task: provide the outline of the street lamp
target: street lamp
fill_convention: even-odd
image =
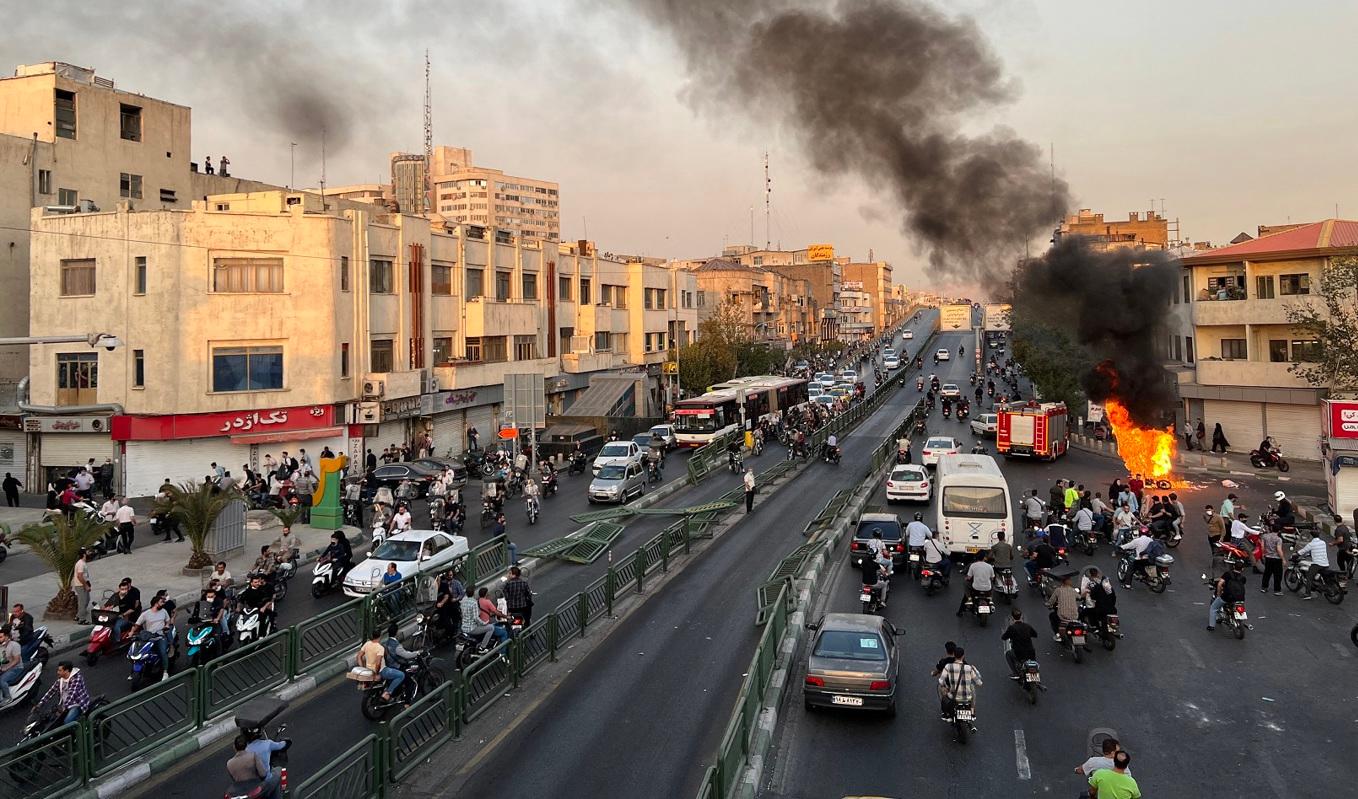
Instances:
[[[107,350],[112,351],[122,346],[122,342],[115,334],[99,332],[86,334],[59,336],[37,336],[0,338],[0,346],[73,343],[84,343],[93,348],[101,347]]]

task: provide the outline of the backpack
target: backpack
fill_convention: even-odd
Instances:
[[[1146,547],[1145,554],[1147,559],[1154,562],[1161,556],[1167,553],[1166,547],[1162,541],[1158,539],[1152,539],[1150,544]]]

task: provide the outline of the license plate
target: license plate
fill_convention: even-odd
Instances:
[[[1079,646],[1083,646],[1085,642],[1085,637],[1082,635],[1077,635],[1073,637],[1073,641],[1074,645]]]
[[[911,553],[908,559],[912,562],[920,562],[920,555],[917,553]]]
[[[992,612],[992,608],[988,605],[982,605],[977,608],[978,613],[984,614],[988,614]]]
[[[859,697],[835,695],[831,697],[831,702],[836,705],[862,707],[863,703],[863,699]]]
[[[1031,683],[1035,683],[1040,682],[1040,676],[1036,673],[1029,673],[1025,675],[1025,681]]]
[[[1246,612],[1242,611],[1237,611],[1234,615],[1235,619],[1240,620],[1246,620],[1248,617]]]
[[[860,594],[860,601],[865,603],[870,602],[871,598],[869,594]]]
[[[967,709],[958,709],[956,712],[956,719],[960,721],[970,721],[974,719],[974,711]]]

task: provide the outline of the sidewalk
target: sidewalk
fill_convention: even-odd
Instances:
[[[204,581],[200,575],[185,575],[182,570],[192,551],[188,542],[165,543],[138,532],[131,555],[114,555],[92,561],[89,567],[93,585],[92,600],[97,602],[124,577],[130,577],[141,591],[144,603],[159,589],[166,589],[181,607],[198,599]],[[8,584],[10,603],[23,603],[39,624],[46,625],[60,651],[65,645],[87,639],[92,628],[76,624],[73,620],[43,619],[46,606],[57,591],[55,575],[47,573]],[[241,553],[227,559],[227,568],[238,581],[252,566],[261,546],[273,543],[282,529],[276,519],[267,513],[251,512],[247,515],[245,546]],[[300,543],[303,565],[328,545],[332,531],[298,524],[292,528]],[[360,530],[347,526],[344,531],[354,545],[358,545]]]
[[[1234,451],[1224,454],[1198,450],[1187,451],[1181,448],[1176,453],[1176,463],[1179,468],[1188,473],[1258,477],[1268,477],[1283,482],[1291,481],[1325,483],[1323,468],[1321,461],[1289,459],[1291,471],[1285,474],[1273,469],[1256,469],[1250,463],[1247,451]],[[1113,442],[1079,434],[1071,434],[1072,445],[1092,452],[1116,456]]]

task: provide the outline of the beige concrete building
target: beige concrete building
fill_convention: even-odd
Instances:
[[[369,203],[282,190],[207,197],[182,210],[135,210],[125,203],[99,212],[60,214],[35,209],[31,325],[34,334],[65,332],[72,318],[120,337],[126,346],[111,352],[70,345],[35,346],[30,349],[31,397],[36,404],[71,408],[65,433],[39,425],[32,430],[34,477],[40,479],[93,458],[115,457],[128,494],[149,494],[162,479],[201,477],[211,461],[235,469],[286,449],[346,451],[355,458],[428,432],[438,452],[461,451],[469,425],[490,437],[499,426],[505,374],[528,372],[544,376],[552,411],[561,412],[598,374],[634,374],[659,396],[661,366],[672,340],[686,340],[696,327],[696,280],[684,271],[599,258],[592,244],[556,245],[473,226],[446,227],[424,218],[387,212]]]
[[[866,328],[861,327],[862,321],[858,321],[857,333],[869,336],[882,334],[887,329],[900,321],[904,308],[892,297],[892,268],[889,263],[881,261],[866,262],[850,262],[842,265],[842,277],[845,284],[858,284],[857,290],[866,294],[866,304],[869,309]],[[861,316],[861,312],[854,312]]]
[[[401,153],[392,153],[390,157],[391,193],[401,213],[416,215],[424,215],[432,211],[427,201],[425,185],[425,159],[423,154]]]
[[[1179,384],[1188,419],[1203,419],[1209,430],[1219,422],[1235,451],[1248,452],[1266,435],[1274,436],[1289,457],[1319,459],[1322,424],[1321,398],[1326,388],[1311,385],[1289,371],[1290,363],[1307,360],[1317,343],[1298,334],[1287,321],[1286,307],[1303,303],[1324,308],[1316,293],[1321,276],[1333,257],[1358,255],[1358,221],[1332,219],[1293,227],[1235,245],[1213,249],[1184,258],[1186,293],[1191,299],[1193,334],[1186,347],[1190,363],[1196,355],[1195,380]]]
[[[792,344],[815,336],[816,308],[806,281],[789,278],[770,269],[752,266],[726,259],[709,259],[701,262],[674,262],[694,275],[697,282],[697,310],[699,323],[708,319],[724,301],[734,301],[752,339],[769,343]]]
[[[1091,240],[1096,247],[1103,249],[1123,247],[1164,248],[1170,243],[1169,222],[1161,215],[1153,210],[1143,213],[1129,212],[1127,220],[1105,220],[1103,213],[1095,213],[1088,209],[1080,209],[1077,213],[1067,216],[1054,232],[1054,242],[1071,235],[1083,236]]]
[[[431,176],[435,198],[433,212],[450,222],[482,225],[528,237],[556,241],[560,239],[559,188],[557,182],[509,175],[500,170],[474,165],[471,150],[466,148],[440,146],[434,149]]]

